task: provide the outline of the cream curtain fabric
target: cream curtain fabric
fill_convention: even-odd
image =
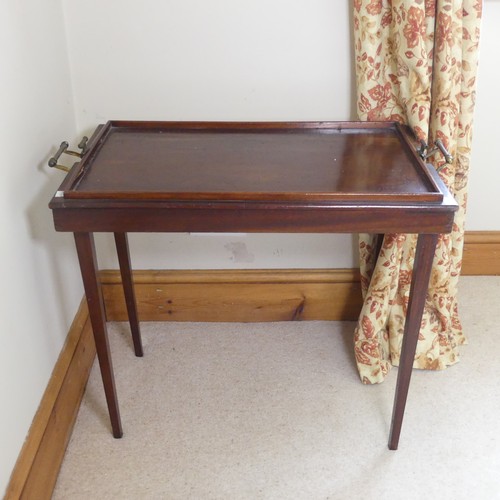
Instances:
[[[394,120],[408,124],[419,138],[430,144],[440,138],[454,157],[453,164],[443,166],[439,173],[460,206],[451,235],[441,235],[438,242],[414,365],[418,368],[438,370],[458,362],[457,346],[466,342],[458,316],[457,283],[461,268],[470,152],[480,25],[482,6],[481,0],[437,0],[437,6],[433,0],[354,0],[354,33],[358,115],[361,120]],[[359,244],[361,277],[364,303],[355,332],[355,354],[362,382],[368,384],[382,382],[392,365],[398,365],[411,278],[416,240],[415,235],[389,234],[384,237],[380,254],[376,256],[376,235],[361,235]],[[438,168],[445,162],[438,154],[429,160]]]

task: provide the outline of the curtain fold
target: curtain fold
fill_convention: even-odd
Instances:
[[[452,233],[439,236],[414,364],[416,368],[439,370],[456,363],[459,359],[458,346],[466,342],[458,315],[457,286],[461,268],[473,116],[482,0],[381,0],[354,0],[354,40],[358,115],[361,120],[376,121],[398,121],[409,125],[417,137],[430,144],[440,138],[454,158],[453,163],[443,165],[444,159],[437,154],[427,160],[439,169],[441,177],[459,204]],[[354,334],[355,355],[362,382],[368,384],[382,382],[392,366],[398,366],[415,252],[416,235],[386,234],[380,247],[377,235],[363,234],[359,240],[361,283],[364,302]]]

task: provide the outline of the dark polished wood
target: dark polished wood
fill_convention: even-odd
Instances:
[[[257,201],[317,202],[334,201],[441,201],[442,195],[432,179],[421,167],[420,159],[413,149],[406,147],[404,130],[397,125],[373,124],[362,129],[351,123],[328,123],[306,128],[283,124],[272,129],[272,133],[260,124],[230,127],[219,124],[207,124],[201,129],[198,124],[159,124],[153,129],[122,122],[110,122],[103,128],[97,150],[86,157],[81,166],[83,173],[73,187],[65,192],[65,198],[92,199],[160,200]]]
[[[416,349],[419,335],[421,321],[426,299],[426,295],[433,262],[438,235],[434,234],[419,234],[417,244],[414,265],[414,274],[410,288],[410,293],[399,364],[397,381],[389,441],[390,450],[397,450],[401,429]]]
[[[119,264],[127,311],[131,330],[135,354],[137,357],[143,357],[143,349],[137,310],[136,301],[133,283],[127,234],[125,233],[114,233],[115,242]]]
[[[137,122],[113,121],[98,127],[81,162],[74,165],[50,203],[57,231],[74,231],[101,365],[114,435],[122,435],[94,255],[92,232],[114,232],[136,353],[142,352],[131,274],[126,232],[230,232],[379,233],[400,232],[420,234],[411,298],[390,439],[391,450],[397,448],[420,321],[437,234],[451,231],[457,205],[433,168],[424,164],[418,155],[409,130],[395,123],[327,122],[295,123],[241,123]]]
[[[98,279],[97,262],[93,234],[75,232],[74,235],[87,303],[95,341],[97,354],[109,413],[112,427],[112,433],[115,438],[121,438],[123,434],[117,396],[105,318],[102,294]]]

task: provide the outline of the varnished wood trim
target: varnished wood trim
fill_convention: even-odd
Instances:
[[[474,244],[500,244],[500,231],[470,231],[465,233],[465,245]]]
[[[250,284],[271,283],[327,283],[331,282],[348,283],[359,280],[359,271],[355,269],[289,269],[225,270],[141,270],[133,272],[135,284],[157,284],[161,283],[176,284],[203,284],[246,283]],[[100,272],[102,285],[116,285],[121,284],[120,274],[113,270],[104,270]]]
[[[50,498],[73,426],[94,357],[95,351],[86,302],[83,300],[72,324],[67,339],[56,364],[13,471],[5,496],[6,500],[25,498]]]
[[[134,272],[135,289],[139,316],[142,321],[235,321],[249,322],[295,320],[317,320],[356,319],[361,303],[361,296],[358,270],[353,269],[331,270],[318,269],[278,270],[268,270],[141,271]],[[125,303],[118,271],[106,271],[101,273],[107,320],[123,321],[127,319]]]
[[[465,237],[462,274],[467,275],[500,275],[500,231],[476,231],[474,232],[466,232]]]

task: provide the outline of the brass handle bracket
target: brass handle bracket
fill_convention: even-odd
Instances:
[[[83,136],[83,137],[79,144],[78,143],[78,148],[81,149],[80,157],[81,157],[86,153],[87,147],[88,138],[87,136]]]
[[[81,152],[71,151],[73,150],[68,150],[69,144],[67,141],[63,141],[60,145],[55,155],[48,160],[48,166],[52,168],[56,168],[64,171],[69,172],[71,168],[57,163],[61,155],[64,154],[75,156],[81,159],[86,152],[88,137],[84,136],[78,145],[78,148],[81,149]]]
[[[417,150],[417,152],[424,161],[434,154],[439,150],[443,156],[446,162],[435,170],[439,171],[445,164],[449,164],[453,163],[454,158],[448,151],[440,139],[437,139],[434,143],[434,148],[430,150],[426,142],[423,140],[420,141],[420,146]]]

